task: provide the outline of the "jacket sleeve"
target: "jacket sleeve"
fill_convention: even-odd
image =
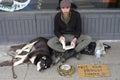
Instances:
[[[80,37],[82,31],[81,24],[81,17],[79,13],[78,13],[77,18],[76,22],[77,20],[76,25],[76,30],[75,37],[78,38]]]
[[[54,19],[54,33],[58,38],[62,35],[60,31],[59,19],[57,18],[59,18],[57,14]]]

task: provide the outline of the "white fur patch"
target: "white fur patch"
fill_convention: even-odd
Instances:
[[[34,63],[36,56],[34,56],[30,59],[31,63]]]
[[[41,61],[37,63],[37,70],[38,72],[41,68],[40,63],[41,65]]]
[[[28,55],[22,55],[24,56],[20,55],[16,55],[15,58],[21,58],[21,59],[13,64],[15,66],[19,65],[19,64],[23,63],[27,56]]]
[[[16,54],[15,58],[22,58],[20,60],[15,62],[14,65],[15,66],[16,66],[24,62],[24,61],[27,57],[30,51],[33,47],[33,46],[37,41],[30,43],[26,45],[21,49],[16,50],[17,56]],[[30,59],[30,60],[33,64],[36,57],[34,57]],[[27,55],[19,55],[24,51],[29,52],[25,54]]]
[[[31,50],[33,46],[37,41],[30,43],[26,45],[21,49],[16,50],[17,54],[21,54],[23,51],[30,52],[30,50]]]

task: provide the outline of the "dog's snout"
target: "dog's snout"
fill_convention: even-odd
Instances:
[[[44,61],[39,61],[37,64],[37,71],[41,71],[47,68],[46,67],[46,66]]]
[[[45,68],[43,67],[39,70],[40,72],[44,71]]]

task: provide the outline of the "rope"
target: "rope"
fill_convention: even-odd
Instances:
[[[17,77],[16,73],[15,75],[14,65],[13,67],[14,61],[14,57],[12,55],[12,70],[13,78],[16,79]]]
[[[27,69],[25,74],[24,79],[25,80],[29,69],[29,63],[27,63]]]
[[[15,72],[13,64],[14,64],[14,57],[12,57],[12,69],[13,79],[16,79],[17,77],[16,73]],[[29,69],[29,63],[27,63],[27,69],[25,74],[24,79],[25,80]]]

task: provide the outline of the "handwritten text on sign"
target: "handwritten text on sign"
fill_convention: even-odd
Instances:
[[[111,75],[110,74],[109,70],[108,69],[107,65],[78,65],[78,71],[79,77],[84,77],[82,78],[87,77],[103,77]]]

